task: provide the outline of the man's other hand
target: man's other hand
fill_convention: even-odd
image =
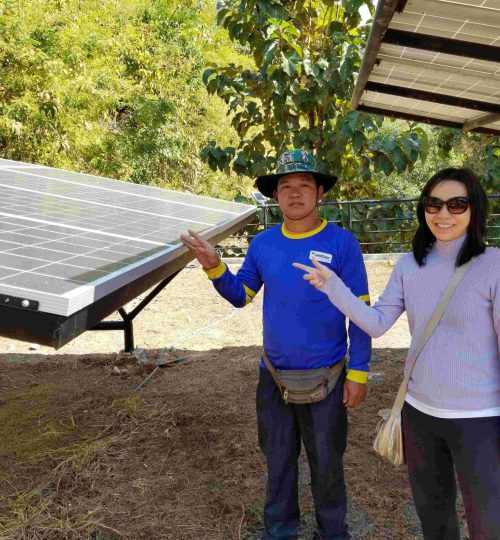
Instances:
[[[217,267],[220,262],[220,258],[212,245],[193,230],[188,230],[188,234],[184,233],[180,235],[180,240],[186,247],[192,251],[197,259],[204,268],[208,270]]]
[[[353,408],[357,407],[363,403],[366,397],[367,393],[367,384],[359,383],[346,379],[344,384],[343,397],[343,402],[345,406],[349,408]]]

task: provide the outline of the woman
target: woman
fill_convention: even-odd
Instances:
[[[397,263],[384,292],[372,308],[356,298],[329,268],[313,260],[315,268],[295,263],[296,267],[306,271],[304,278],[327,295],[334,305],[371,336],[378,337],[387,331],[406,309],[412,338],[408,359],[412,355],[431,316],[457,267],[474,259],[451,299],[440,322],[416,361],[402,414],[405,451],[413,496],[426,540],[460,540],[456,505],[456,471],[463,498],[471,540],[500,540],[500,249],[485,246],[484,239],[487,211],[487,200],[484,190],[471,170],[449,168],[436,173],[425,186],[417,205],[418,228],[413,241],[413,252],[402,257]]]

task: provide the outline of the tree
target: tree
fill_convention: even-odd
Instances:
[[[138,182],[159,185],[232,199],[238,192],[234,178],[213,172],[199,159],[199,151],[209,137],[222,139],[225,144],[234,144],[236,138],[223,109],[224,105],[217,97],[208,95],[201,80],[207,59],[216,60],[223,54],[237,62],[242,61],[222,29],[215,31],[215,8],[212,0],[131,0],[127,2],[112,0],[0,0],[0,155],[5,158],[38,163]]]
[[[439,130],[437,138],[437,145],[440,155],[453,163],[458,161],[458,165],[464,165],[469,167],[477,173],[482,180],[485,187],[488,193],[500,193],[500,137],[488,135],[489,136],[472,133],[465,133],[460,130],[449,128]]]
[[[411,124],[401,133],[395,132],[388,135],[380,131],[383,121],[381,117],[350,111],[350,101],[356,73],[359,69],[368,29],[361,21],[360,8],[365,5],[373,14],[372,0],[297,0],[290,2],[271,0],[225,0],[218,3],[218,23],[228,30],[229,37],[252,55],[255,66],[249,69],[235,64],[209,66],[202,76],[209,92],[217,95],[224,100],[239,138],[238,147],[223,147],[212,139],[202,151],[202,156],[214,170],[232,170],[253,177],[273,169],[276,154],[287,148],[294,147],[309,149],[334,172],[344,179],[337,188],[345,196],[372,195],[377,185],[372,179],[372,173],[382,171],[387,175],[395,170],[401,172],[412,167],[419,157],[425,156],[427,144],[426,132],[416,124]]]

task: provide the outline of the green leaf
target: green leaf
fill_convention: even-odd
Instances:
[[[290,77],[294,76],[297,72],[298,67],[300,60],[296,52],[294,51],[286,51],[281,53],[282,58],[282,62],[281,64],[283,69]]]
[[[266,63],[270,63],[274,60],[276,51],[278,47],[278,44],[274,41],[272,41],[267,44],[264,49],[264,55],[263,55],[266,62]]]
[[[361,165],[362,173],[361,171],[362,179],[366,181],[371,179],[370,160],[365,156],[363,156],[362,159]]]
[[[285,83],[281,80],[276,79],[272,79],[272,84],[274,88],[274,93],[280,96],[283,96],[285,92],[286,87]]]
[[[400,173],[404,171],[406,169],[408,162],[407,158],[403,151],[398,147],[397,147],[393,150],[392,154],[392,158],[397,171]]]
[[[253,116],[257,111],[258,113],[258,107],[256,103],[252,101],[246,104],[246,108],[248,112],[249,116]]]
[[[299,94],[301,90],[300,82],[296,79],[295,79],[291,85],[290,88],[291,93],[295,95]]]
[[[397,145],[396,141],[391,137],[387,138],[386,138],[383,143],[383,149],[388,153],[392,152],[396,147]]]
[[[291,42],[293,43],[290,43],[291,46],[295,51],[300,59],[301,59],[304,57],[304,53],[302,48],[299,44],[295,43]]]
[[[224,69],[213,67],[214,73],[207,72],[204,79],[208,90],[216,88],[215,93],[229,103],[226,107],[238,135],[238,152],[233,159],[220,160],[239,173],[252,174],[263,172],[273,165],[267,161],[286,147],[315,148],[316,156],[345,179],[334,194],[346,197],[380,196],[381,192],[378,182],[388,182],[380,176],[393,173],[399,175],[411,169],[415,160],[425,154],[428,128],[387,121],[381,116],[349,111],[354,77],[360,66],[361,54],[367,34],[366,26],[360,22],[359,9],[364,4],[370,8],[368,0],[312,0],[308,2],[279,2],[275,0],[224,0],[218,9],[229,9],[227,16],[219,17],[239,41],[238,54],[248,54],[254,63],[244,69],[237,65],[241,60],[229,61]],[[409,181],[403,176],[394,177],[406,189]],[[422,174],[415,174],[415,181],[420,181]],[[247,161],[237,159],[241,152]]]
[[[209,79],[217,74],[215,70],[211,68],[207,68],[203,73],[202,79],[205,86],[208,84]]]
[[[279,66],[275,64],[270,64],[267,68],[266,70],[266,74],[269,79],[272,79],[274,74],[278,69],[279,71]]]
[[[343,121],[341,125],[340,134],[343,137],[347,139],[351,137],[353,135],[353,131],[348,121]]]
[[[313,68],[313,64],[310,58],[305,58],[302,63],[303,68],[306,75],[312,75],[314,72]]]
[[[355,130],[358,125],[360,118],[361,113],[357,111],[354,111],[348,114],[348,123],[352,130]]]
[[[224,154],[217,146],[213,146],[210,148],[210,152],[213,158],[217,161],[221,160],[224,156]]]
[[[338,21],[332,21],[329,27],[330,33],[341,32],[343,32],[344,28],[342,22]]]
[[[317,66],[321,69],[325,70],[327,69],[329,64],[327,60],[323,58],[320,58],[316,63]]]
[[[359,152],[367,142],[367,139],[363,132],[359,131],[355,131],[355,132],[352,139],[352,143],[353,149],[357,152]]]
[[[293,37],[298,38],[299,38],[301,34],[298,28],[295,26],[289,21],[282,21],[281,26],[286,34]]]
[[[328,81],[328,88],[330,92],[340,98],[344,97],[342,92],[343,84],[340,78],[339,71],[340,70],[334,69],[330,74]]]
[[[420,153],[422,158],[425,159],[430,151],[430,147],[429,138],[426,131],[425,130],[421,128],[416,128],[418,129],[413,130],[417,132],[419,141],[418,142],[420,149]]]
[[[414,141],[412,139],[406,138],[401,138],[399,142],[403,147],[408,153],[413,150],[414,150],[416,145]]]
[[[239,152],[237,155],[235,161],[234,159],[234,164],[242,167],[246,166],[247,162],[247,159],[244,153],[243,152]]]
[[[339,71],[340,77],[343,82],[347,82],[352,80],[354,69],[354,65],[352,59],[348,57],[344,61],[341,66]]]
[[[217,11],[217,23],[218,25],[222,25],[230,12],[231,11],[227,8],[223,8]]]
[[[372,131],[376,130],[376,126],[374,122],[373,117],[370,115],[362,113],[362,121],[364,126],[366,130],[371,131]]]
[[[383,153],[379,152],[376,156],[374,162],[376,172],[384,172],[388,176],[394,170],[394,166],[390,159]]]

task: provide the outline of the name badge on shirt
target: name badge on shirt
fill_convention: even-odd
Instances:
[[[313,258],[320,262],[327,263],[331,263],[332,261],[332,254],[325,253],[317,251],[312,250],[310,253],[309,257],[312,261]]]

